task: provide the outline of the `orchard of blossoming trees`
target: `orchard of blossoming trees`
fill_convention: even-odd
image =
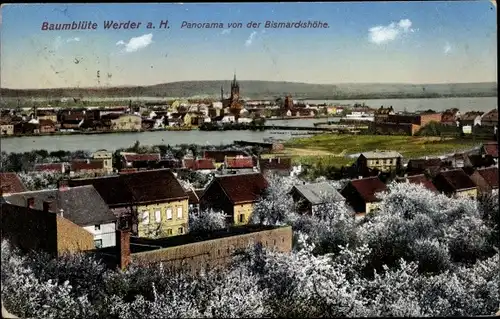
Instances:
[[[500,307],[500,267],[498,249],[499,210],[497,197],[483,198],[478,201],[450,198],[430,192],[419,185],[403,183],[390,185],[388,193],[380,194],[382,200],[380,210],[361,221],[354,220],[348,208],[342,204],[326,204],[316,216],[300,216],[294,213],[293,203],[285,193],[294,182],[291,178],[272,178],[268,192],[255,207],[253,223],[288,224],[294,228],[294,249],[290,255],[268,251],[258,246],[250,247],[246,253],[236,256],[230,268],[218,271],[208,269],[197,276],[181,273],[172,273],[160,264],[140,267],[133,265],[124,271],[111,271],[89,255],[77,254],[54,260],[40,254],[21,255],[6,242],[2,242],[2,298],[6,309],[20,317],[61,318],[134,318],[205,317],[340,317],[363,316],[469,316],[494,314]],[[224,226],[223,216],[217,213],[193,219],[191,226],[201,230],[206,224],[209,230]]]

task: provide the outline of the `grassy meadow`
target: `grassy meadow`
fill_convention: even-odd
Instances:
[[[311,137],[292,139],[285,144],[285,149],[282,154],[292,157],[295,163],[312,164],[321,164],[323,166],[335,166],[339,167],[352,164],[356,159],[346,157],[347,155],[376,150],[397,151],[403,155],[405,159],[427,156],[437,156],[469,149],[481,143],[477,141],[451,138],[445,139],[438,137],[387,136],[379,135],[357,135],[359,136],[345,135],[322,134]]]

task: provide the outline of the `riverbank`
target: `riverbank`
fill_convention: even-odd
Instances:
[[[195,127],[189,128],[184,128],[180,127],[178,128],[167,128],[163,129],[143,130],[131,130],[109,131],[82,131],[60,132],[61,131],[47,133],[27,134],[6,135],[2,135],[1,138],[8,138],[29,137],[33,137],[56,136],[81,135],[89,135],[112,134],[116,134],[139,133],[156,132],[179,131],[188,131],[199,130]]]

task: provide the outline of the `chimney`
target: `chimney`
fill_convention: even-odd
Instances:
[[[59,191],[65,191],[69,189],[69,181],[66,179],[62,179],[58,181],[58,187]]]
[[[119,264],[118,267],[123,270],[129,265],[131,261],[130,238],[130,230],[117,230],[115,234],[116,236],[116,248],[118,260]]]
[[[27,207],[30,208],[34,208],[35,202],[35,198],[31,197],[29,197],[29,199],[28,197],[26,201],[27,203]]]
[[[53,212],[53,201],[43,201],[43,212],[47,213],[49,212]]]

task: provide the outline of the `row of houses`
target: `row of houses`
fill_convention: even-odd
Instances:
[[[4,112],[0,118],[0,135],[40,134],[53,133],[57,131],[135,131],[161,129],[168,127],[195,127],[207,122],[226,123],[251,123],[260,114],[242,109],[236,114],[230,109],[211,108],[204,106],[193,108],[171,108],[171,110],[134,112],[131,108],[123,107],[100,109],[61,109],[37,110],[29,114],[19,114],[14,111]]]
[[[167,169],[142,171],[112,176],[64,180],[60,182],[58,189],[27,192],[12,174],[2,174],[2,196],[7,203],[56,213],[93,234],[96,247],[114,246],[115,229],[131,229],[133,236],[154,238],[181,235],[188,232],[188,213],[191,208],[211,208],[224,211],[230,225],[243,225],[248,223],[254,205],[268,185],[263,173],[243,173],[232,175],[216,175],[205,190],[193,189],[185,191],[171,170]],[[445,169],[431,174],[421,174],[406,176],[400,179],[406,181],[423,184],[429,189],[450,195],[467,196],[473,198],[498,188],[498,170],[497,165],[485,168],[475,169]],[[307,184],[295,186],[289,193],[297,202],[299,197],[306,200],[308,209],[319,204],[320,193],[326,192],[328,200],[346,200],[357,214],[365,214],[377,208],[376,193],[386,190],[385,185],[377,176],[352,180],[339,192],[326,184]]]
[[[384,108],[383,106],[373,112],[374,129],[378,133],[382,134],[399,133],[397,134],[413,135],[420,130],[420,128],[432,122],[440,123],[446,125],[450,125],[461,126],[464,133],[472,133],[472,127],[478,126],[491,127],[493,131],[498,125],[498,110],[495,109],[488,112],[484,112],[472,111],[461,114],[457,108],[449,109],[441,113],[429,111],[411,114],[397,114],[392,107]]]

